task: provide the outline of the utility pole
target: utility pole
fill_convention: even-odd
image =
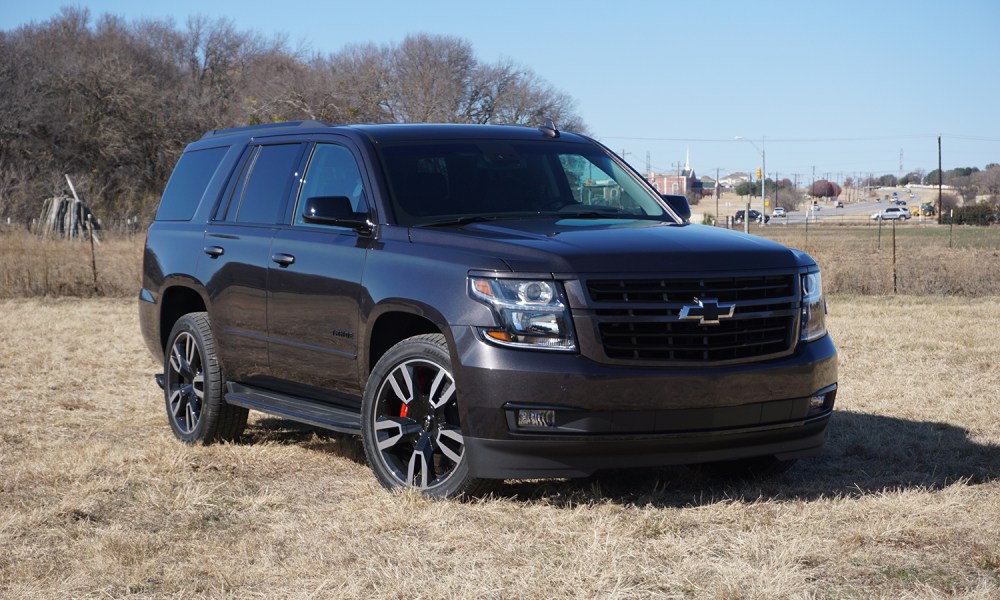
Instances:
[[[762,225],[766,225],[766,198],[765,183],[767,175],[766,168],[766,159],[765,155],[766,149],[766,138],[762,138],[762,148],[761,152],[762,164],[762,171],[761,188],[762,196],[761,215]]]
[[[767,174],[766,169],[766,136],[762,136],[762,145],[759,149],[751,139],[740,136],[736,136],[735,140],[749,142],[758,152],[762,158],[761,168],[759,171],[759,177],[761,185],[761,218],[763,222],[766,213],[766,186],[765,182]]]
[[[943,188],[942,152],[942,147],[941,136],[939,135],[937,139],[938,145],[938,172],[939,184],[938,207],[938,223],[941,224],[943,219],[943,206],[942,204]]]
[[[719,203],[721,191],[720,186],[719,177],[720,173],[720,169],[718,166],[716,170],[715,192],[716,204],[716,220],[715,222],[717,226],[719,221],[720,216],[719,211]]]
[[[677,190],[670,189],[668,193],[682,193],[681,186],[680,188],[682,163],[678,162],[672,162],[671,166],[676,169],[676,173],[675,184],[674,184],[677,188]],[[686,189],[685,192],[683,195],[686,195]]]
[[[780,188],[780,182],[779,173],[775,171],[774,176],[774,184],[775,206],[771,207],[772,215],[774,210],[778,205],[778,195]]]

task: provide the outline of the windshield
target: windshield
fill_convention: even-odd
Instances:
[[[553,141],[461,140],[451,141],[387,144],[381,150],[388,175],[396,221],[405,226],[447,224],[507,218],[522,218],[540,216],[634,218],[672,220],[654,193],[595,145]]]

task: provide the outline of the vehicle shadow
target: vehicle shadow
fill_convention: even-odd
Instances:
[[[749,480],[713,477],[699,470],[681,466],[652,469],[626,469],[600,472],[587,479],[509,480],[496,490],[495,497],[519,501],[569,507],[599,502],[662,507],[680,507],[706,505],[721,501],[798,500],[857,496],[879,492],[913,489],[941,489],[960,480],[976,485],[1000,478],[1000,445],[973,443],[966,429],[945,423],[917,421],[849,411],[834,411],[825,448],[819,456],[802,459],[790,471],[774,477]],[[360,438],[275,417],[262,417],[250,422],[240,442],[297,445],[349,459],[361,466],[367,466]]]
[[[518,500],[570,507],[585,503],[602,502],[669,507],[706,505],[721,501],[798,500],[857,496],[885,491],[916,489],[941,489],[958,481],[979,484],[1000,478],[1000,446],[971,442],[967,430],[950,424],[918,421],[854,412],[836,411],[829,426],[826,446],[819,456],[800,460],[792,469],[782,475],[754,480],[718,479],[686,467],[601,472],[588,479],[520,482],[508,482],[499,489],[498,496]]]

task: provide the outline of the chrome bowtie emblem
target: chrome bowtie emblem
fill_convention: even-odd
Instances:
[[[695,305],[685,305],[681,310],[679,316],[679,320],[697,320],[699,325],[715,325],[719,324],[721,319],[727,319],[733,317],[735,309],[735,304],[731,303],[724,303],[720,304],[718,300],[713,298],[694,298]]]

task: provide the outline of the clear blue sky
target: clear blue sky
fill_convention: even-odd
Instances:
[[[397,44],[410,32],[454,35],[469,41],[482,62],[508,58],[524,65],[573,98],[591,133],[644,171],[648,153],[654,170],[669,171],[690,152],[691,165],[699,175],[757,168],[761,155],[747,142],[733,140],[737,135],[751,138],[767,152],[767,172],[807,180],[815,174],[899,173],[901,151],[903,171],[937,168],[937,135],[943,135],[944,169],[1000,163],[1000,0],[886,1],[689,2],[612,0],[474,2],[470,0],[274,2],[172,0],[164,3],[94,0],[71,5],[88,7],[94,16],[107,12],[128,18],[171,17],[181,26],[189,15],[231,18],[238,28],[270,35],[286,35],[291,47],[326,54],[353,43]],[[0,0],[0,29],[11,30],[25,23],[50,19],[67,1]]]

